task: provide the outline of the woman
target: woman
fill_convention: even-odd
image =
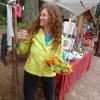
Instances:
[[[36,20],[33,23],[28,29],[27,31],[25,30],[21,31],[19,35],[18,34],[18,39],[19,43],[18,52],[23,54],[29,50],[30,51],[28,59],[25,65],[24,83],[24,94],[25,100],[35,100],[34,97],[38,80],[39,79],[41,78],[43,85],[44,93],[46,100],[55,100],[55,94],[56,82],[55,77],[56,79],[56,73],[49,70],[44,66],[43,62],[52,56],[56,55],[57,56],[60,58],[61,58],[62,52],[62,43],[63,45],[62,38],[62,20],[60,15],[59,12],[58,8],[55,5],[45,4],[41,7],[40,13]]]

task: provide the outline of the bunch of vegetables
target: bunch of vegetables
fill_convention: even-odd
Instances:
[[[70,64],[67,62],[61,60],[56,56],[54,56],[45,61],[45,65],[46,65],[48,69],[54,72],[59,73],[64,72],[65,73],[69,73],[73,71],[72,68],[71,64]]]

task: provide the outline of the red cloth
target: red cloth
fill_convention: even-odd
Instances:
[[[89,68],[90,63],[92,54],[92,51],[89,51],[88,53],[84,55],[84,56],[81,60],[77,60],[73,62],[72,63],[73,68],[73,72],[69,74],[63,74],[65,73],[57,74],[56,79],[56,85],[58,96],[58,100],[64,100],[64,97],[65,93],[69,92],[72,88],[73,86],[80,77],[85,74],[85,73]]]
[[[86,32],[84,36],[86,40],[92,38],[92,37],[91,33],[87,32]]]

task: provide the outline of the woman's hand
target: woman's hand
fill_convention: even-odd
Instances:
[[[27,30],[22,30],[18,32],[17,38],[17,42],[19,42],[26,39],[27,38],[29,34],[28,34]]]

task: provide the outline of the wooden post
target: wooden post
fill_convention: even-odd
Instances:
[[[83,14],[79,16],[77,27],[78,29],[78,33],[84,32],[83,31],[83,27],[85,15],[84,16]]]
[[[19,88],[19,82],[18,69],[18,58],[16,48],[16,34],[17,24],[17,20],[16,16],[15,11],[16,10],[14,6],[13,9],[13,25],[14,33],[14,37],[12,39],[12,53],[11,51],[12,55],[11,53],[12,57],[12,95],[11,100],[19,100],[19,91],[20,93]]]

